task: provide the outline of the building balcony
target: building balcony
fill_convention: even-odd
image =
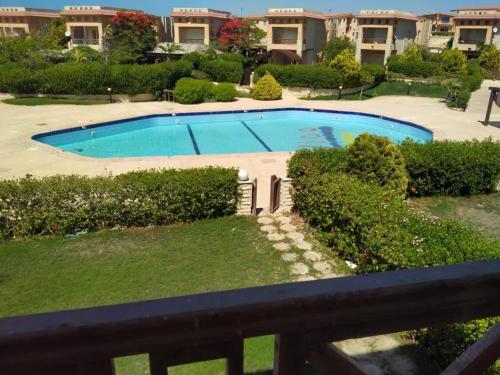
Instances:
[[[0,374],[90,374],[115,375],[114,358],[146,353],[149,357],[151,375],[168,374],[168,367],[219,358],[226,360],[226,374],[243,375],[244,339],[275,334],[274,375],[304,375],[306,362],[326,374],[338,373],[361,374],[365,373],[355,360],[330,343],[343,340],[398,332],[496,316],[500,315],[500,259],[491,261],[381,273],[201,294],[124,304],[0,319]],[[500,324],[495,326],[446,370],[446,374],[481,374],[496,360],[500,332]]]
[[[362,39],[362,43],[365,44],[386,44],[387,42],[387,37],[365,37]]]
[[[100,40],[95,38],[74,38],[70,41],[75,45],[83,45],[96,46],[100,44]]]
[[[179,40],[179,43],[194,44],[204,44],[204,39],[202,38],[183,38]]]

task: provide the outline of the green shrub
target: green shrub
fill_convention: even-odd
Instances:
[[[405,61],[395,58],[397,59],[391,59],[388,63],[388,71],[395,73],[403,74],[408,77],[419,77],[426,78],[434,76],[438,76],[442,74],[439,64],[429,61]]]
[[[39,92],[40,84],[40,76],[37,71],[32,71],[24,66],[17,64],[4,64],[0,66],[0,92],[17,94],[20,93],[30,94]]]
[[[288,176],[294,180],[307,176],[341,172],[345,170],[346,153],[344,149],[336,148],[319,148],[312,150],[299,150],[288,160]]]
[[[392,191],[399,195],[404,196],[407,190],[408,182],[408,176],[405,167],[405,161],[398,147],[393,143],[387,137],[372,135],[365,133],[357,137],[351,145],[347,148],[346,161],[346,172],[357,177],[366,182],[375,183]]]
[[[500,50],[498,50],[494,44],[490,44],[483,49],[479,57],[479,64],[485,69],[498,72],[500,68]]]
[[[256,100],[277,100],[281,99],[282,95],[282,89],[280,85],[274,78],[270,73],[266,73],[255,85],[251,91],[251,97]]]
[[[326,43],[323,49],[323,53],[324,57],[323,58],[325,62],[329,63],[339,54],[346,49],[351,50],[354,54],[355,50],[355,45],[347,37],[339,38],[333,37]]]
[[[255,71],[255,83],[268,72],[278,81],[280,85],[287,87],[307,87],[315,89],[335,89],[342,85],[346,88],[351,87],[356,87],[359,83],[357,79],[356,82],[350,82],[344,79],[341,74],[328,66],[320,65],[303,65],[299,64],[287,65],[265,64],[258,67]]]
[[[214,86],[212,82],[205,80],[198,80],[191,78],[186,77],[179,80],[176,85],[174,91],[174,95],[175,99],[178,103],[185,104],[194,104],[201,103],[213,95],[213,90]]]
[[[455,48],[456,49],[447,49],[442,52],[440,56],[440,64],[441,68],[447,76],[454,77],[460,76],[460,75],[465,73],[467,68],[467,58],[463,52]]]
[[[221,59],[215,59],[213,60],[205,60],[201,62],[199,70],[203,71],[211,77],[214,81],[219,82],[226,82],[239,83],[241,80],[243,72],[243,65],[239,62]]]
[[[364,64],[361,68],[360,75],[367,74],[372,77],[371,78],[367,80],[365,80],[364,84],[375,82],[380,82],[384,80],[385,76],[385,67],[381,65],[373,64]]]
[[[194,69],[198,70],[200,66],[203,56],[201,53],[197,52],[192,52],[190,53],[184,54],[181,59],[181,61],[184,61],[189,63],[192,64]]]
[[[409,48],[405,50],[403,54],[401,54],[400,59],[401,61],[414,63],[415,62],[420,62],[424,61],[421,47],[415,44],[412,44]]]
[[[359,82],[359,75],[361,70],[361,66],[356,60],[354,53],[349,49],[345,49],[334,58],[330,63],[330,67],[340,73],[346,79],[350,81],[354,81],[357,79]]]
[[[497,183],[500,179],[500,142],[489,140],[479,141],[442,141],[423,144],[408,141],[401,144],[401,150],[406,162],[406,166],[409,176],[409,192],[415,196],[449,195],[456,196],[489,193],[495,191]]]
[[[53,234],[61,235],[83,231],[91,231],[105,228],[162,225],[211,218],[235,213],[239,195],[236,169],[205,168],[203,169],[142,171],[128,173],[114,177],[107,176],[101,177],[61,176],[38,178],[28,177],[16,180],[0,181],[0,238],[14,238]]]
[[[217,85],[216,84],[213,91],[216,101],[221,102],[230,102],[234,101],[238,93],[236,89],[233,84],[229,83],[221,83]]]

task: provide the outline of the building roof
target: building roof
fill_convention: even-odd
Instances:
[[[395,10],[362,10],[359,15],[356,16],[356,18],[361,19],[402,19],[406,20],[417,21],[418,17],[411,13],[407,12],[403,12]]]
[[[270,8],[264,17],[297,17],[312,18],[324,20],[326,16],[319,12],[314,11],[303,8]]]
[[[454,9],[451,11],[471,11],[476,10],[480,11],[485,10],[495,10],[500,11],[500,7],[498,6],[486,6],[482,7],[469,7]]]
[[[436,12],[437,13],[433,13],[423,14],[419,16],[421,17],[438,16],[442,16],[453,17],[454,15],[446,13]]]
[[[43,17],[47,17],[54,18],[59,17],[59,10],[43,9],[34,8],[16,7],[0,7],[0,16],[24,16]]]
[[[325,18],[328,19],[345,18],[354,18],[355,16],[354,14],[350,13],[332,13],[330,14],[325,14]]]
[[[494,19],[495,20],[499,20],[500,18],[500,13],[496,14],[480,14],[482,15],[474,14],[462,14],[454,16],[453,15],[453,20],[490,20]]]
[[[63,12],[62,10],[61,15],[106,15],[113,16],[120,12],[126,12],[145,13],[141,10],[131,9],[108,7],[100,6],[65,6]]]
[[[230,12],[218,10],[207,8],[173,8],[170,16],[177,17],[205,17],[222,18],[226,19],[233,18]]]

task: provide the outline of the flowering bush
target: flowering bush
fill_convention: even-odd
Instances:
[[[186,222],[234,214],[239,198],[239,193],[236,169],[204,168],[185,170],[154,170],[128,173],[116,176],[88,177],[74,175],[39,178],[28,177],[16,180],[0,181],[0,238],[4,239],[54,234],[62,235],[82,231],[91,231],[106,228],[157,225],[167,225],[179,222]]]
[[[225,23],[220,29],[218,35],[218,41],[221,47],[226,50],[244,52],[259,47],[261,40],[265,37],[266,33],[255,25],[255,22],[239,18],[235,18]]]

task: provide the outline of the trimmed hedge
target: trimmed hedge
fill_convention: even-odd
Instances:
[[[399,59],[393,59],[388,62],[388,69],[390,72],[402,74],[409,77],[421,77],[426,78],[434,76],[441,76],[443,73],[438,63],[427,61],[402,61]]]
[[[185,61],[179,61],[148,65],[107,65],[99,63],[87,63],[83,64],[71,63],[52,65],[44,69],[32,71],[19,65],[7,64],[0,67],[0,92],[29,94],[33,93],[46,94],[63,94],[88,95],[107,94],[107,88],[111,86],[113,94],[126,94],[133,95],[141,93],[157,94],[166,88],[173,88],[177,80],[191,74],[192,65]]]
[[[194,104],[201,103],[213,95],[214,85],[212,82],[205,80],[199,80],[191,78],[186,77],[179,80],[176,85],[174,91],[174,96],[176,101],[182,104]]]
[[[214,60],[208,60],[202,61],[200,65],[199,70],[209,75],[214,81],[219,82],[225,82],[240,83],[243,73],[243,67],[242,63],[236,61],[232,61],[223,59],[216,59]]]
[[[409,176],[409,193],[418,196],[449,195],[456,196],[480,194],[494,192],[500,177],[500,142],[487,139],[482,141],[443,141],[421,144],[409,141],[404,142],[400,147],[406,162],[406,166]]]
[[[182,170],[154,170],[128,173],[116,176],[88,177],[74,175],[39,178],[28,177],[15,180],[0,181],[0,232],[3,239],[55,234],[60,235],[106,228],[157,225],[167,225],[179,222],[186,222],[234,214],[240,196],[236,169],[212,168]]]
[[[282,88],[278,82],[274,78],[270,73],[266,73],[255,85],[251,90],[251,97],[256,100],[261,100],[265,101],[270,100],[278,100],[282,98]]]
[[[255,71],[255,76],[254,81],[256,82],[268,72],[276,79],[281,86],[292,87],[309,87],[314,89],[327,88],[337,88],[344,83],[341,75],[336,71],[328,66],[320,65],[287,65],[265,64],[258,67]],[[348,86],[346,83],[345,85],[346,89]],[[348,87],[354,87],[355,85]]]
[[[236,89],[233,84],[229,83],[221,83],[217,85],[216,84],[213,90],[214,98],[215,98],[217,102],[230,102],[234,101],[238,93]]]

